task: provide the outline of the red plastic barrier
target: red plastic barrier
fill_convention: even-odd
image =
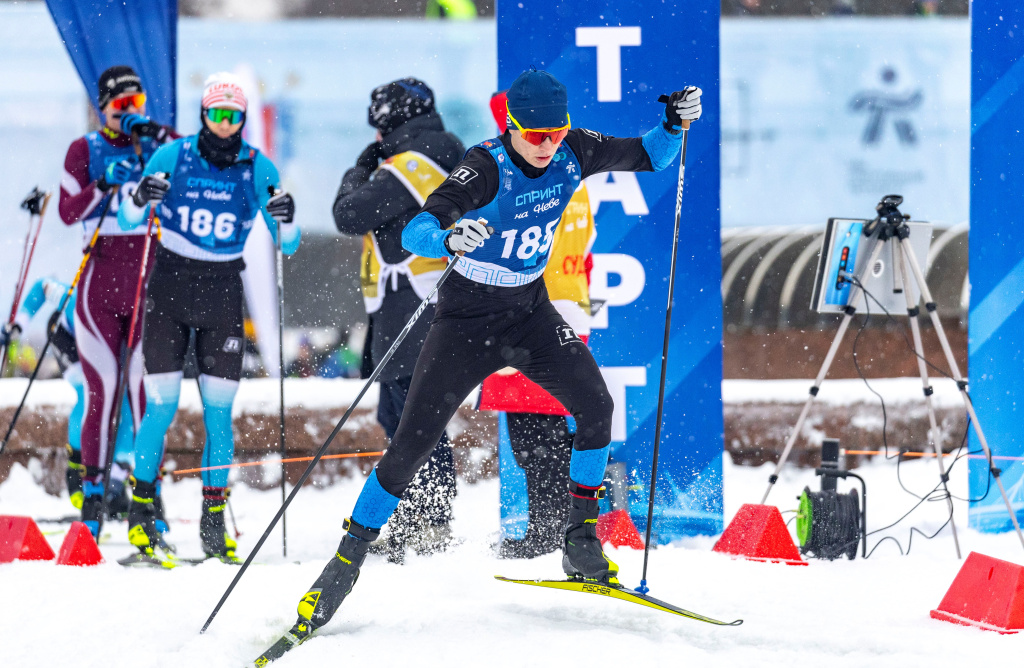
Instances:
[[[778,509],[773,506],[754,504],[744,504],[715,545],[713,551],[741,557],[751,560],[777,562],[793,565],[807,565],[793,541]]]
[[[24,560],[50,560],[54,558],[54,552],[31,517],[9,516],[0,516],[0,563],[12,562],[17,559]]]
[[[644,550],[644,543],[629,515],[626,510],[616,510],[599,516],[596,529],[598,538],[603,544],[608,543],[615,547],[628,547],[639,550]]]
[[[69,531],[65,537],[59,552],[56,563],[61,565],[80,566],[92,566],[102,562],[103,558],[94,538],[86,525],[81,522],[73,522]]]
[[[1024,567],[1016,564],[977,553],[971,552],[938,607],[929,613],[932,618],[1007,634],[1024,629]]]

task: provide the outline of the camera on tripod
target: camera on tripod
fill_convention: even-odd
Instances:
[[[898,261],[899,242],[907,240],[919,266],[927,271],[928,254],[932,236],[932,224],[924,222],[910,222],[910,216],[900,212],[903,196],[892,194],[883,197],[876,206],[876,217],[872,219],[830,218],[827,223],[812,296],[811,308],[821,313],[845,313],[851,308],[863,312],[885,312],[906,315],[904,291],[905,285]],[[868,281],[872,284],[870,301],[864,291],[854,291],[854,285]],[[921,294],[917,285],[912,282],[909,286],[912,302],[916,304]],[[888,253],[875,252],[879,245],[888,246]]]
[[[891,237],[896,236],[900,238],[907,238],[903,234],[909,234],[909,228],[905,227],[905,222],[910,220],[910,214],[905,215],[900,212],[898,207],[903,203],[903,196],[893,194],[884,196],[876,206],[877,217],[864,226],[863,233],[864,237],[871,237],[878,233],[880,241],[884,241]]]

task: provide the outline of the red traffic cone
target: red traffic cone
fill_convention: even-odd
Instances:
[[[56,564],[74,566],[92,566],[102,562],[103,558],[94,538],[88,528],[83,522],[72,522],[71,527],[64,539],[57,558]]]
[[[54,558],[54,552],[42,534],[32,518],[21,516],[5,516],[0,516],[0,563],[12,562],[17,559],[24,560],[50,560]]]
[[[715,545],[713,551],[729,554],[751,560],[777,562],[781,562],[791,565],[807,565],[793,541],[778,509],[773,506],[754,504],[744,504]]]
[[[1024,629],[1024,567],[1013,563],[971,552],[936,610],[929,612],[932,618],[1007,634]]]
[[[609,543],[614,547],[628,547],[639,550],[644,550],[644,544],[626,509],[619,509],[600,515],[597,524],[597,535],[602,544]]]

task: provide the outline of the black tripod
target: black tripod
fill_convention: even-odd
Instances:
[[[948,476],[943,463],[930,383],[924,358],[918,317],[920,310],[911,297],[907,272],[909,266],[937,335],[952,376],[956,383],[968,415],[986,457],[990,471],[1004,500],[1018,538],[1024,547],[1024,537],[1010,501],[1000,478],[1001,471],[994,464],[989,446],[967,390],[968,382],[961,374],[937,312],[937,308],[919,263],[910,245],[910,229],[906,222],[910,218],[897,210],[903,198],[897,195],[888,195],[876,206],[879,216],[864,227],[864,236],[878,239],[861,274],[851,279],[852,287],[843,318],[788,441],[772,475],[761,502],[765,503],[800,433],[804,422],[833,361],[839,346],[856,312],[855,305],[865,291],[865,285],[871,278],[871,268],[875,265],[884,249],[895,243],[893,256],[898,265],[909,318],[930,421],[929,442],[939,466],[940,478],[950,511],[950,523],[958,558],[961,556],[956,527],[952,517],[952,500],[947,487]]]

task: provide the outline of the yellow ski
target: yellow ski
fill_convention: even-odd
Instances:
[[[621,585],[609,585],[576,580],[539,580],[513,579],[495,575],[496,580],[506,582],[599,595],[634,603],[647,607],[711,624],[725,626],[737,626],[743,623],[742,619],[726,622],[718,620],[680,608],[654,598],[626,588]]]

